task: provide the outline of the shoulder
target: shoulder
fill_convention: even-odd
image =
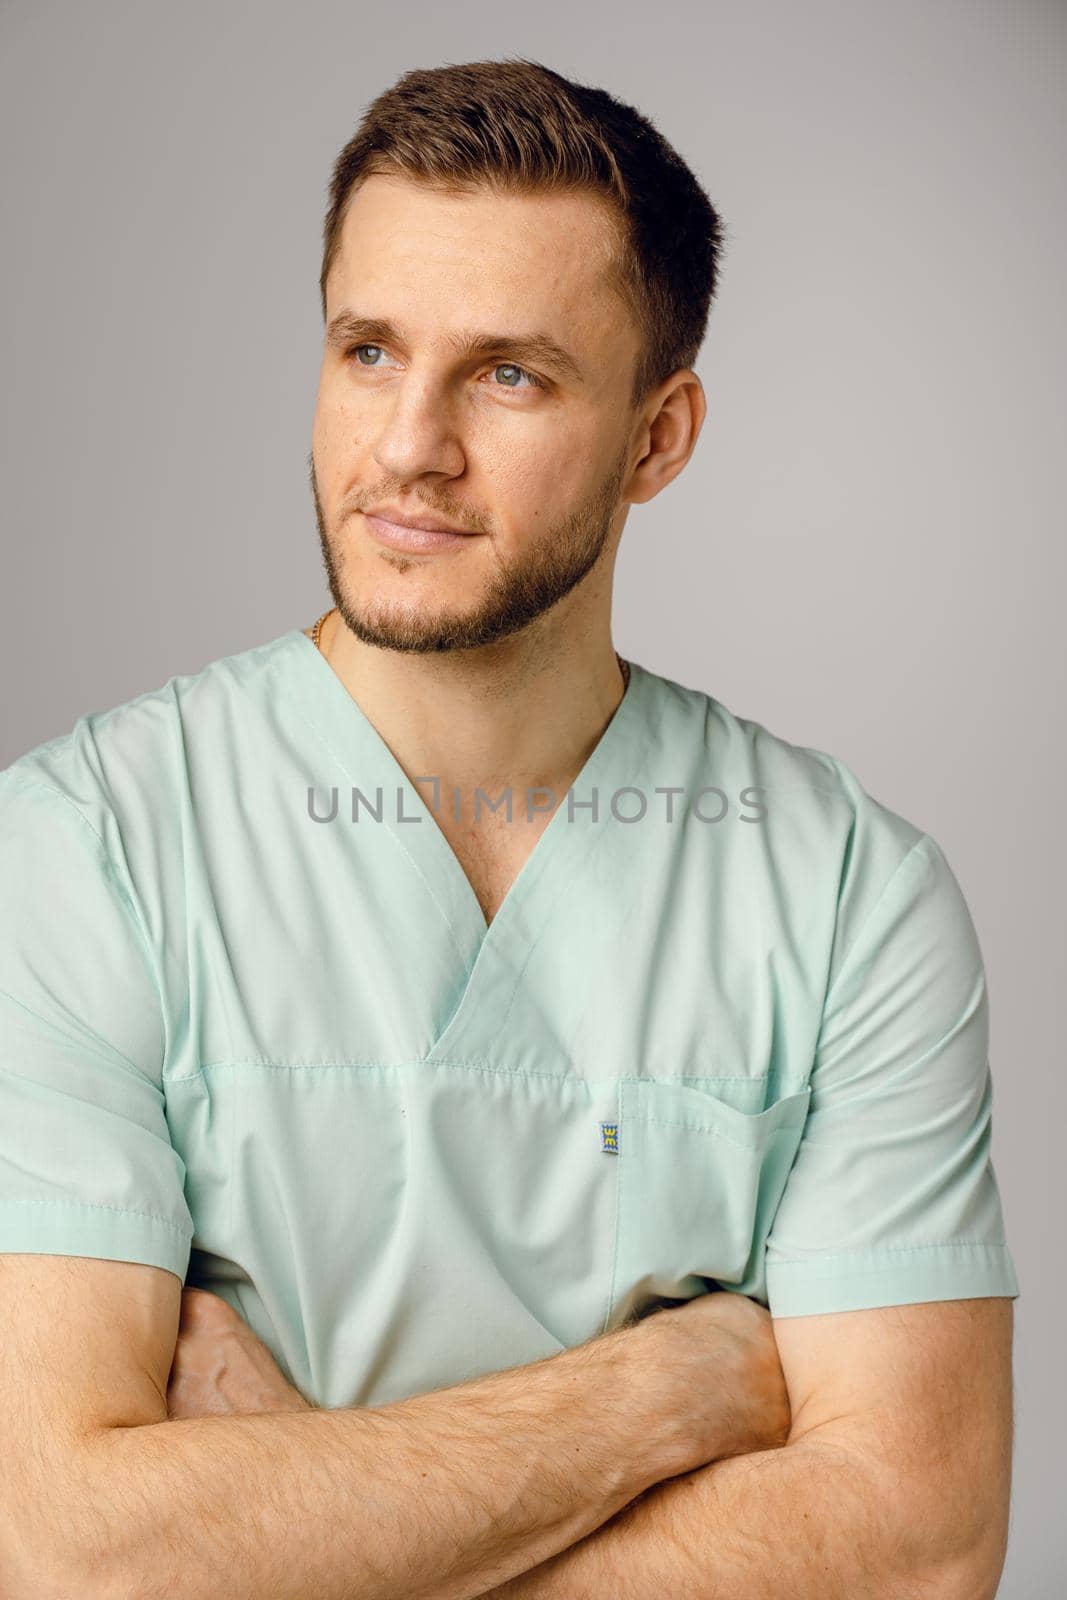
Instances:
[[[924,834],[920,827],[870,794],[852,766],[836,754],[795,742],[756,719],[738,714],[708,693],[643,669],[650,684],[649,704],[653,707],[652,763],[684,763],[691,777],[704,776],[709,784],[720,780],[759,788],[765,800],[769,817],[773,815],[785,830],[814,839],[821,834],[840,843],[854,837],[859,829],[878,841],[888,859],[900,859]]]
[[[207,761],[211,747],[231,736],[234,723],[255,715],[257,702],[269,703],[271,667],[303,630],[294,629],[268,642],[215,659],[194,671],[171,675],[165,682],[116,705],[83,713],[68,731],[32,747],[0,771],[0,809],[5,825],[31,826],[33,819],[56,815],[63,806],[79,816],[106,846],[116,818],[147,816],[158,806],[162,815],[188,777],[190,762],[199,750]]]
[[[879,906],[879,917],[887,917],[895,906],[930,904],[933,918],[966,943],[973,943],[973,930],[957,879],[941,845],[919,823],[874,796],[848,761],[830,752],[795,742],[753,718],[740,715],[706,692],[651,673],[649,702],[654,711],[650,765],[652,772],[685,769],[687,788],[714,784],[733,801],[743,794],[757,794],[764,813],[758,826],[733,829],[734,837],[744,835],[744,887],[763,900],[787,899],[795,905],[819,903],[831,911],[835,929],[832,970],[836,971],[858,932]]]

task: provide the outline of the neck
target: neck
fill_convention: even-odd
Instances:
[[[510,784],[516,791],[543,785],[562,797],[600,738],[623,698],[627,681],[611,641],[607,617],[600,628],[572,629],[547,644],[527,637],[505,639],[484,650],[421,653],[390,651],[363,643],[345,625],[335,609],[321,619],[318,645],[327,661],[411,778],[438,778],[445,793],[457,789],[467,797],[480,785],[489,795]]]

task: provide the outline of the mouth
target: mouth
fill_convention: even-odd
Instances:
[[[359,513],[363,518],[369,533],[377,542],[390,548],[411,553],[427,553],[463,547],[479,535],[440,528],[418,528],[406,526],[369,513]]]

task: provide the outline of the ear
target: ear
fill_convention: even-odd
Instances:
[[[641,451],[622,496],[630,503],[644,503],[652,499],[683,470],[693,451],[707,413],[706,399],[701,380],[691,368],[681,368],[659,385],[643,406],[641,419],[636,429]]]

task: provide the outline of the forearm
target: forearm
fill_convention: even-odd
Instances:
[[[651,1447],[643,1451],[640,1419],[603,1404],[603,1393],[624,1376],[621,1345],[610,1337],[534,1364],[378,1408],[201,1417],[101,1430],[84,1442],[63,1499],[79,1594],[87,1598],[178,1593],[186,1600],[454,1600],[478,1594],[581,1540],[659,1477]]]
[[[982,1600],[996,1590],[985,1586],[966,1553],[938,1548],[937,1519],[903,1502],[889,1474],[862,1451],[811,1437],[779,1448],[721,1460],[657,1486],[572,1548],[487,1593],[487,1600],[672,1600],[826,1600]]]

